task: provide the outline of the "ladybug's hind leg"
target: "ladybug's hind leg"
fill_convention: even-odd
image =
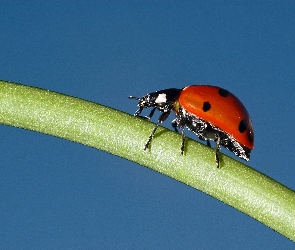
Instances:
[[[185,141],[185,136],[184,127],[180,127],[182,134],[181,132],[182,136],[181,151],[181,155],[185,154],[184,153]]]
[[[214,150],[216,164],[218,169],[219,167],[220,169],[220,163],[218,153],[220,149],[221,143],[221,138],[219,133],[215,129],[210,126],[212,125],[207,125],[207,128],[203,130],[202,129],[202,133],[199,133],[198,136],[200,139],[205,140],[206,140],[207,144],[207,146],[211,147],[211,145],[210,140],[214,140],[216,143]]]
[[[215,159],[217,167],[218,168],[220,168],[220,162],[219,158],[218,153],[220,149],[220,138],[221,137],[217,136],[216,145],[214,149]]]

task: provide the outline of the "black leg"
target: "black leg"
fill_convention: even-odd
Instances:
[[[174,128],[175,132],[179,133],[178,132],[177,128],[178,126],[178,125],[176,120],[175,118],[172,122],[172,127]]]
[[[185,154],[184,153],[185,141],[185,136],[184,127],[180,127],[182,134],[181,132],[182,136],[181,151],[181,155]]]
[[[185,124],[182,118],[181,120],[180,120],[176,118],[172,122],[172,127],[174,128],[175,132],[179,133],[178,132],[177,127],[179,127],[181,131],[182,138],[181,149],[181,155],[183,155],[184,154],[185,140],[184,123]]]
[[[214,149],[215,156],[215,160],[216,162],[217,168],[220,168],[220,163],[218,153],[220,149],[220,138],[221,137],[217,136],[216,145]]]
[[[154,113],[156,109],[156,107],[154,107],[148,116],[144,117],[149,120],[150,120],[154,114]]]
[[[141,113],[143,109],[143,107],[139,107],[139,109],[135,112],[134,116],[138,116],[140,113],[141,115]]]
[[[157,129],[160,124],[159,121],[155,126],[153,130],[152,129],[152,133],[151,133],[147,142],[145,145],[144,150],[146,150],[149,146],[149,145],[152,140]]]
[[[157,129],[162,122],[165,121],[170,114],[170,110],[167,112],[165,112],[161,114],[157,123],[153,129],[146,144],[145,145],[144,151],[145,150],[149,147],[149,145],[151,142]],[[153,113],[153,112],[154,111],[150,112]]]

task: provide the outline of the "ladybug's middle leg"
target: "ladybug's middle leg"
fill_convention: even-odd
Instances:
[[[181,119],[177,118],[172,121],[172,127],[174,128],[175,132],[178,132],[177,127],[179,127],[181,131],[182,138],[181,149],[181,155],[185,154],[184,153],[185,141],[185,134],[184,130],[185,124],[184,119]]]

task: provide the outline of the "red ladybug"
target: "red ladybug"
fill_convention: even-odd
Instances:
[[[215,158],[218,169],[219,167],[219,161],[218,152],[221,146],[226,148],[244,160],[249,161],[251,151],[254,147],[254,132],[252,122],[246,109],[239,99],[227,90],[216,86],[202,85],[188,86],[182,89],[167,89],[147,94],[141,98],[130,96],[129,98],[137,99],[139,108],[134,115],[138,116],[144,108],[153,107],[149,115],[144,118],[150,119],[153,115],[156,109],[162,112],[145,146],[144,150],[146,150],[152,140],[157,128],[170,114],[172,109],[177,117],[172,121],[172,125],[177,133],[178,126],[182,133],[181,153],[183,155],[185,139],[184,127],[186,127],[197,135],[199,139],[207,141],[208,146],[210,146],[209,139],[216,142],[215,151]]]

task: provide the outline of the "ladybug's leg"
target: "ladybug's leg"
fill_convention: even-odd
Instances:
[[[174,119],[172,122],[172,127],[174,128],[175,132],[179,133],[178,132],[177,128],[178,126],[177,119]]]
[[[211,148],[211,145],[210,140],[207,139],[206,142],[207,142],[207,146]]]
[[[134,114],[134,116],[139,116],[139,113],[140,115],[143,109],[143,107],[139,107],[139,108]]]
[[[138,106],[139,106],[138,110],[134,113],[134,116],[138,116],[142,111],[144,109],[145,105],[142,105],[143,100],[144,99],[140,98],[134,96],[130,96],[127,98],[132,99],[140,100],[139,101]]]
[[[156,107],[152,109],[152,110],[148,116],[140,116],[139,114],[142,112],[143,108],[144,107],[140,107],[135,113],[134,116],[136,116],[143,119],[150,120],[154,114],[155,110],[157,109]]]
[[[148,147],[153,138],[156,131],[158,127],[161,123],[158,122],[155,126],[153,130],[152,129],[152,133],[151,133],[147,142],[145,145],[144,149],[145,151]]]
[[[185,140],[184,124],[184,123],[183,119],[182,119],[178,117],[179,118],[174,119],[172,122],[172,127],[174,128],[175,132],[179,133],[178,132],[177,127],[180,127],[182,136],[181,150],[181,154],[182,156],[184,152]]]
[[[220,163],[218,153],[220,149],[220,138],[221,137],[217,136],[216,145],[214,149],[215,156],[215,160],[216,162],[217,168],[220,168]]]
[[[185,137],[184,126],[180,126],[182,136],[181,151],[181,155],[183,155],[184,151],[185,141]]]
[[[157,108],[158,107],[154,107],[148,116],[145,116],[146,119],[150,120],[154,114],[154,113]]]
[[[157,123],[153,129],[151,134],[150,135],[148,140],[146,144],[145,145],[144,150],[146,150],[149,146],[150,142],[151,142],[158,127],[163,121],[165,121],[170,114],[170,110],[166,112],[164,112],[162,113],[159,118]]]

